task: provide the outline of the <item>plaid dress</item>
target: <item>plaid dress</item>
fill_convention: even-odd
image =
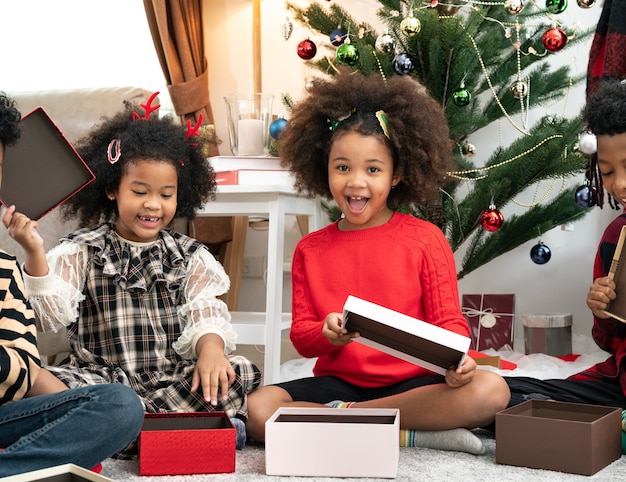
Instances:
[[[229,280],[222,267],[201,243],[187,236],[168,230],[161,231],[159,239],[150,243],[132,243],[119,237],[110,224],[104,224],[94,228],[79,230],[69,235],[47,255],[50,271],[44,278],[24,277],[41,329],[56,331],[66,325],[72,351],[68,359],[61,365],[47,368],[70,387],[102,383],[122,383],[134,388],[149,412],[224,411],[230,417],[247,418],[247,394],[260,384],[261,375],[257,367],[244,357],[229,355],[235,348],[236,334],[231,324],[227,306],[218,297],[229,289]],[[214,406],[203,399],[201,390],[192,393],[190,389],[196,359],[195,342],[206,333],[216,333],[224,339],[226,355],[237,375],[229,390],[228,399]]]

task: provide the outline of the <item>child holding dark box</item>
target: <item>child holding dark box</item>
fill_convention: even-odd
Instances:
[[[25,295],[21,271],[14,257],[0,250],[0,450],[0,478],[71,462],[88,469],[122,449],[138,435],[143,419],[143,408],[136,394],[127,387],[119,385],[98,385],[68,391],[62,384],[57,385],[58,393],[34,396],[59,382],[41,365],[36,343],[35,316]],[[0,93],[0,167],[3,159],[5,147],[18,140],[20,115],[12,100]],[[13,211],[9,209],[5,219],[10,219]]]
[[[66,237],[46,255],[35,224],[17,214],[10,220],[10,234],[26,251],[25,280],[33,308],[40,319],[44,330],[68,329],[71,349],[69,360],[48,369],[69,387],[107,383],[121,383],[132,387],[141,398],[147,412],[225,411],[237,429],[237,445],[240,449],[245,442],[246,397],[261,381],[260,371],[246,358],[233,355],[236,336],[226,304],[219,297],[229,289],[229,280],[223,268],[202,243],[167,228],[175,218],[193,218],[196,211],[215,191],[214,173],[202,152],[208,141],[198,134],[199,124],[182,126],[170,116],[160,118],[155,115],[154,94],[141,109],[132,105],[95,128],[77,143],[77,150],[96,176],[95,180],[63,205],[65,216],[77,216],[82,228]]]
[[[592,335],[598,346],[611,354],[606,360],[565,380],[540,380],[523,377],[506,377],[511,392],[511,406],[530,398],[544,398],[567,402],[575,402],[626,408],[626,369],[625,365],[626,347],[626,324],[604,313],[610,300],[615,298],[616,283],[607,276],[609,271],[622,226],[626,225],[625,212],[611,222],[603,233],[596,254],[593,272],[594,279],[587,296],[587,304],[594,316]],[[626,81],[605,80],[600,83],[583,110],[583,116],[589,131],[596,136],[597,148],[591,171],[599,170],[600,189],[605,189],[614,202],[623,208],[626,207]]]
[[[298,189],[335,200],[343,215],[339,221],[305,237],[298,243],[293,257],[292,276],[293,294],[291,340],[302,357],[317,357],[313,377],[259,388],[249,396],[248,434],[254,440],[264,440],[264,423],[278,407],[342,406],[365,408],[400,408],[401,444],[482,453],[482,443],[469,429],[493,422],[496,412],[505,408],[510,395],[503,379],[493,372],[477,370],[475,361],[468,356],[460,368],[449,368],[444,376],[351,340],[359,334],[346,332],[342,325],[342,309],[349,294],[469,337],[469,327],[460,309],[454,258],[443,232],[433,224],[395,210],[410,203],[423,204],[438,192],[451,165],[451,145],[444,111],[413,78],[397,76],[386,80],[375,73],[368,77],[358,74],[338,73],[333,80],[316,79],[305,99],[296,105],[279,140],[281,159],[295,174]]]

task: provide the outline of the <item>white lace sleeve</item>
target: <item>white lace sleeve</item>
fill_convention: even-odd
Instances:
[[[188,276],[183,286],[183,294],[184,304],[177,310],[183,327],[183,333],[172,346],[180,356],[189,359],[197,358],[196,345],[200,337],[206,334],[213,333],[218,335],[223,339],[225,355],[230,353],[236,349],[236,333],[231,323],[231,317],[226,304],[218,297],[227,292],[230,286],[230,281],[221,264],[205,249],[200,249],[189,258],[188,265]]]
[[[79,304],[85,297],[82,292],[87,264],[87,246],[65,241],[51,249],[46,255],[49,268],[48,274],[42,277],[32,277],[24,272],[24,281],[29,300],[37,318],[40,330],[57,332],[63,327],[67,327],[77,319]]]

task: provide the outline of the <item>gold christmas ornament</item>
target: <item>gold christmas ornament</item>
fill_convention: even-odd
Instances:
[[[522,0],[505,0],[504,4],[503,5],[504,8],[507,12],[508,13],[512,15],[517,15],[522,12],[522,11],[524,7],[524,1]]]
[[[477,150],[474,144],[467,142],[466,142],[461,146],[461,151],[464,157],[472,157],[476,154],[476,150]]]
[[[521,80],[517,80],[512,83],[510,87],[510,91],[516,99],[521,99],[525,98],[528,94],[528,84]]]
[[[411,16],[403,19],[400,24],[400,29],[404,35],[408,37],[412,37],[416,35],[420,32],[421,28],[421,22],[415,17]]]

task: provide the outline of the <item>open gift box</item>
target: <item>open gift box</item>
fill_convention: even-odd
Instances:
[[[265,443],[266,475],[334,477],[371,477],[396,478],[399,459],[399,409],[377,409],[293,408],[280,407],[265,423],[266,438]],[[329,458],[329,447],[333,455]]]
[[[11,482],[114,482],[113,479],[108,478],[91,471],[78,466],[74,464],[66,464],[3,478],[2,481]]]
[[[21,138],[17,143],[6,147],[2,169],[2,185],[0,189],[0,202],[6,206],[15,205],[17,211],[24,214],[33,220],[37,220],[78,192],[94,180],[95,176],[43,108],[39,107],[24,116],[20,122]]]
[[[146,413],[144,421],[139,437],[139,475],[174,475],[220,473],[231,473],[235,471],[235,453],[236,435],[234,427],[224,412],[191,412],[189,413]]]
[[[541,400],[529,400],[496,414],[496,463],[586,475],[592,475],[611,463],[621,457],[621,408]]]

